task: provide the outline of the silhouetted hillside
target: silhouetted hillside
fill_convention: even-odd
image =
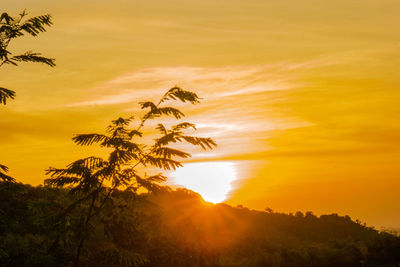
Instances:
[[[353,221],[347,216],[343,217],[335,214],[316,217],[312,213],[291,215],[279,213],[249,210],[243,207],[234,207],[224,204],[215,205],[204,202],[198,194],[184,189],[174,190],[166,189],[157,193],[137,195],[130,192],[115,192],[112,199],[105,206],[105,211],[94,218],[90,228],[91,237],[82,256],[82,266],[400,266],[400,238],[391,234],[377,231]],[[63,217],[63,211],[75,198],[65,190],[46,187],[34,187],[27,185],[4,182],[0,184],[0,266],[67,266],[72,262],[76,247],[79,225],[82,219],[81,211],[84,207],[79,207],[71,214]]]

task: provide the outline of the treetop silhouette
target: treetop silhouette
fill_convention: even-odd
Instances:
[[[36,37],[39,34],[46,31],[46,27],[52,26],[51,15],[43,15],[26,19],[27,14],[25,10],[16,17],[12,17],[7,13],[2,13],[0,16],[0,67],[6,64],[10,64],[16,66],[21,62],[27,62],[42,63],[51,67],[55,67],[55,59],[44,57],[39,53],[28,51],[23,54],[17,55],[12,55],[14,54],[7,49],[11,41],[26,34]],[[8,100],[14,99],[16,95],[15,91],[5,88],[0,86],[0,104],[6,105]],[[15,179],[7,175],[8,167],[0,164],[0,179],[4,181],[15,182]]]
[[[174,170],[182,166],[182,159],[192,156],[188,153],[170,146],[175,143],[186,143],[193,146],[198,146],[205,150],[212,149],[216,146],[216,142],[208,137],[199,137],[185,134],[187,130],[196,130],[195,124],[187,122],[182,122],[167,128],[163,123],[158,123],[155,129],[158,134],[151,145],[141,141],[147,132],[142,131],[147,121],[156,119],[162,116],[171,116],[178,120],[185,116],[183,112],[171,106],[163,105],[168,101],[178,101],[196,104],[200,102],[200,98],[194,93],[175,86],[167,91],[161,98],[157,104],[149,101],[139,103],[141,109],[148,110],[142,117],[138,117],[137,126],[133,126],[136,116],[114,119],[107,128],[105,134],[82,134],[74,136],[73,140],[77,145],[86,146],[97,144],[104,148],[111,149],[107,159],[93,156],[77,160],[61,169],[51,167],[46,171],[50,178],[45,180],[45,184],[52,186],[69,188],[71,193],[78,194],[79,199],[66,209],[65,215],[84,202],[90,202],[85,217],[82,221],[82,235],[78,247],[74,266],[78,266],[80,255],[90,227],[90,219],[100,213],[106,202],[112,198],[112,193],[117,189],[123,190],[137,194],[140,188],[152,192],[164,189],[160,183],[168,179],[161,173],[146,174],[148,173],[138,170],[139,165],[145,170],[150,167],[165,170]]]
[[[55,59],[42,56],[40,53],[29,51],[19,55],[15,55],[7,49],[11,41],[19,37],[26,35],[30,35],[35,37],[39,34],[46,31],[46,27],[52,26],[51,15],[47,14],[26,19],[27,14],[25,10],[16,17],[12,17],[7,13],[2,13],[0,17],[0,65],[9,64],[16,66],[21,62],[27,62],[42,63],[51,67],[55,67]],[[6,104],[8,99],[15,99],[15,91],[6,88],[0,87],[0,104]]]

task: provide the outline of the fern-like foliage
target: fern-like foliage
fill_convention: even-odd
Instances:
[[[86,146],[91,145],[95,143],[100,143],[102,144],[108,141],[109,141],[109,137],[105,135],[101,134],[83,134],[73,137],[73,141],[78,145]]]
[[[12,177],[6,174],[8,172],[9,168],[7,166],[0,164],[0,179],[4,181],[11,182],[15,182],[15,178]]]
[[[189,91],[184,90],[181,88],[177,86],[175,86],[168,90],[162,98],[160,102],[164,102],[168,100],[177,100],[177,99],[183,102],[190,102],[191,104],[195,104],[200,103],[200,99],[197,95],[196,93]]]
[[[21,24],[21,30],[33,36],[37,36],[39,33],[47,31],[46,30],[46,26],[50,27],[53,24],[51,20],[51,15],[47,14],[31,18]],[[25,11],[21,14],[21,18],[25,16],[26,15]]]
[[[11,90],[4,88],[0,87],[0,104],[2,104],[6,105],[8,99],[14,99],[15,97],[15,92]]]
[[[179,131],[185,129],[192,128],[193,130],[197,130],[195,124],[194,124],[187,122],[182,122],[184,123],[180,123],[172,127],[172,130],[175,131]]]
[[[12,40],[25,34],[36,36],[40,33],[46,31],[46,27],[52,26],[51,15],[43,15],[24,20],[27,14],[24,10],[18,17],[14,18],[7,13],[2,13],[0,16],[0,65],[9,64],[17,66],[19,62],[32,62],[45,64],[51,67],[55,67],[55,60],[52,58],[43,57],[40,53],[29,51],[20,55],[12,55],[14,54],[7,49]],[[6,105],[8,100],[15,99],[16,93],[12,90],[0,87],[0,104]],[[0,179],[7,181],[15,182],[15,179],[7,175],[6,173],[8,169],[4,165],[0,165]]]
[[[156,155],[160,157],[166,158],[170,159],[174,157],[187,158],[192,156],[190,154],[180,150],[171,148],[169,147],[155,147],[152,152]]]
[[[65,168],[60,169],[54,168],[49,168],[45,173],[51,177],[45,180],[45,184],[50,185],[61,187],[70,187],[76,185],[73,189],[73,192],[78,192],[87,193],[92,192],[94,187],[97,190],[101,189],[103,181],[108,177],[100,170],[108,166],[108,162],[98,157],[87,157],[89,158],[80,159],[70,164]]]
[[[199,103],[199,98],[195,93],[184,90],[178,87],[173,87],[165,93],[157,103],[149,101],[139,103],[141,109],[149,110],[142,117],[134,116],[125,118],[121,117],[113,121],[106,128],[105,133],[80,134],[73,137],[73,141],[78,145],[83,146],[97,145],[107,149],[108,157],[104,159],[97,157],[91,157],[78,160],[61,169],[49,168],[46,173],[51,177],[45,181],[48,186],[69,187],[72,192],[82,194],[79,203],[87,201],[91,203],[86,215],[86,222],[82,229],[86,231],[91,217],[101,211],[106,202],[112,199],[112,193],[119,188],[136,193],[140,190],[155,191],[163,190],[162,182],[167,179],[162,173],[147,175],[146,168],[152,169],[156,168],[169,171],[183,166],[181,160],[190,157],[189,153],[173,147],[172,143],[184,143],[194,146],[198,146],[204,149],[213,149],[217,143],[209,137],[200,137],[188,135],[185,131],[197,129],[194,124],[187,122],[181,122],[169,128],[159,122],[154,129],[144,130],[146,122],[164,116],[172,117],[178,120],[185,115],[177,108],[163,105],[167,101],[179,101],[194,104]],[[153,138],[153,142],[149,144],[145,134],[159,133]],[[80,244],[76,255],[79,262]],[[76,202],[70,207],[76,207]],[[81,237],[82,244],[85,237]]]
[[[33,62],[42,63],[54,67],[55,65],[55,60],[51,58],[43,57],[40,53],[36,53],[29,51],[23,54],[14,56],[8,49],[9,43],[14,39],[25,35],[26,34],[36,37],[38,34],[46,31],[46,27],[52,26],[51,15],[48,14],[35,17],[25,20],[27,14],[24,10],[18,17],[14,18],[6,13],[1,14],[0,19],[0,65],[7,64],[17,65],[20,62]]]
[[[142,165],[141,168],[154,167],[164,170],[174,170],[182,166],[181,160],[190,157],[191,153],[172,147],[177,143],[184,143],[204,149],[213,149],[217,143],[209,137],[192,136],[184,133],[188,130],[196,130],[195,124],[187,122],[181,122],[168,128],[162,123],[157,124],[155,129],[159,134],[153,138],[154,142],[151,144],[141,141],[144,137],[143,129],[147,121],[158,118],[163,115],[172,117],[178,120],[184,116],[183,112],[174,107],[163,105],[168,101],[178,101],[186,103],[196,104],[200,102],[200,98],[194,93],[175,86],[167,91],[156,104],[151,101],[139,102],[140,108],[149,110],[142,117],[132,116],[125,118],[121,117],[113,121],[106,128],[106,133],[79,134],[73,137],[73,141],[79,146],[90,146],[95,144],[111,150],[106,160],[93,157],[76,161],[63,169],[50,168],[47,173],[51,176],[47,181],[48,185],[61,186],[71,186],[79,188],[81,183],[87,185],[91,178],[99,180],[93,185],[95,189],[99,183],[103,186],[105,181],[110,181],[111,185],[110,191],[120,187],[128,187],[134,183],[136,187],[146,183],[145,189],[157,187],[148,185],[151,183],[155,184],[160,182],[164,179],[153,179],[160,176],[147,176],[152,178],[147,179],[140,176],[135,168]],[[135,127],[135,118],[139,119]],[[84,191],[88,189],[83,185]]]
[[[38,53],[34,53],[30,51],[27,52],[21,55],[14,56],[8,60],[8,63],[15,65],[17,65],[16,61],[17,62],[30,62],[43,63],[52,67],[56,66],[55,65],[54,59],[47,58],[40,55],[42,54]]]

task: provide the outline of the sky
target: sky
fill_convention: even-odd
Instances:
[[[232,177],[225,185],[225,203],[263,210],[268,207],[280,212],[312,211],[316,214],[345,214],[377,227],[400,227],[400,178],[400,74],[400,2],[396,0],[340,0],[334,1],[312,0],[185,1],[171,0],[124,1],[28,0],[2,0],[2,11],[15,15],[26,8],[30,16],[51,13],[55,25],[37,38],[25,37],[17,40],[8,47],[15,53],[31,50],[56,59],[57,66],[53,68],[35,64],[22,64],[18,67],[4,66],[0,69],[0,85],[15,90],[18,97],[6,106],[0,106],[0,162],[10,167],[10,173],[20,181],[36,185],[43,183],[45,169],[50,166],[61,167],[80,157],[100,153],[97,149],[76,147],[71,140],[73,134],[101,132],[112,119],[137,113],[138,102],[147,99],[154,101],[175,84],[202,96],[202,104],[181,106],[187,120],[197,124],[200,134],[214,138],[219,148],[210,152],[191,150],[193,157],[187,161],[189,166],[218,166]],[[172,176],[170,185],[178,180]]]

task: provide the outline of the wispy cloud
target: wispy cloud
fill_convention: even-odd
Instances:
[[[207,156],[200,151],[194,151],[198,160],[211,157],[216,158],[230,155],[240,155],[244,150],[256,153],[261,152],[268,148],[265,141],[272,131],[312,126],[312,123],[290,115],[284,115],[273,111],[274,104],[287,101],[286,94],[292,90],[308,86],[300,77],[303,72],[335,63],[329,57],[303,62],[271,64],[267,65],[210,67],[193,67],[189,66],[148,68],[124,74],[91,89],[88,93],[90,100],[68,103],[69,107],[101,106],[114,105],[119,106],[127,112],[133,112],[131,103],[146,99],[155,99],[169,87],[176,85],[197,92],[204,100],[201,105],[187,106],[183,110],[190,115],[190,121],[195,122],[198,127],[198,134],[211,136],[219,142],[219,148]]]
[[[80,106],[101,105],[106,105],[126,103],[141,98],[151,96],[165,90],[166,86],[171,86],[178,85],[196,91],[203,97],[221,97],[247,95],[271,91],[286,90],[294,89],[305,84],[295,80],[297,77],[296,71],[319,67],[328,64],[332,64],[332,61],[316,60],[297,63],[283,63],[267,65],[251,66],[205,67],[191,67],[187,66],[173,67],[162,67],[142,69],[131,73],[126,73],[91,89],[88,95],[90,100],[66,104],[72,107]]]

